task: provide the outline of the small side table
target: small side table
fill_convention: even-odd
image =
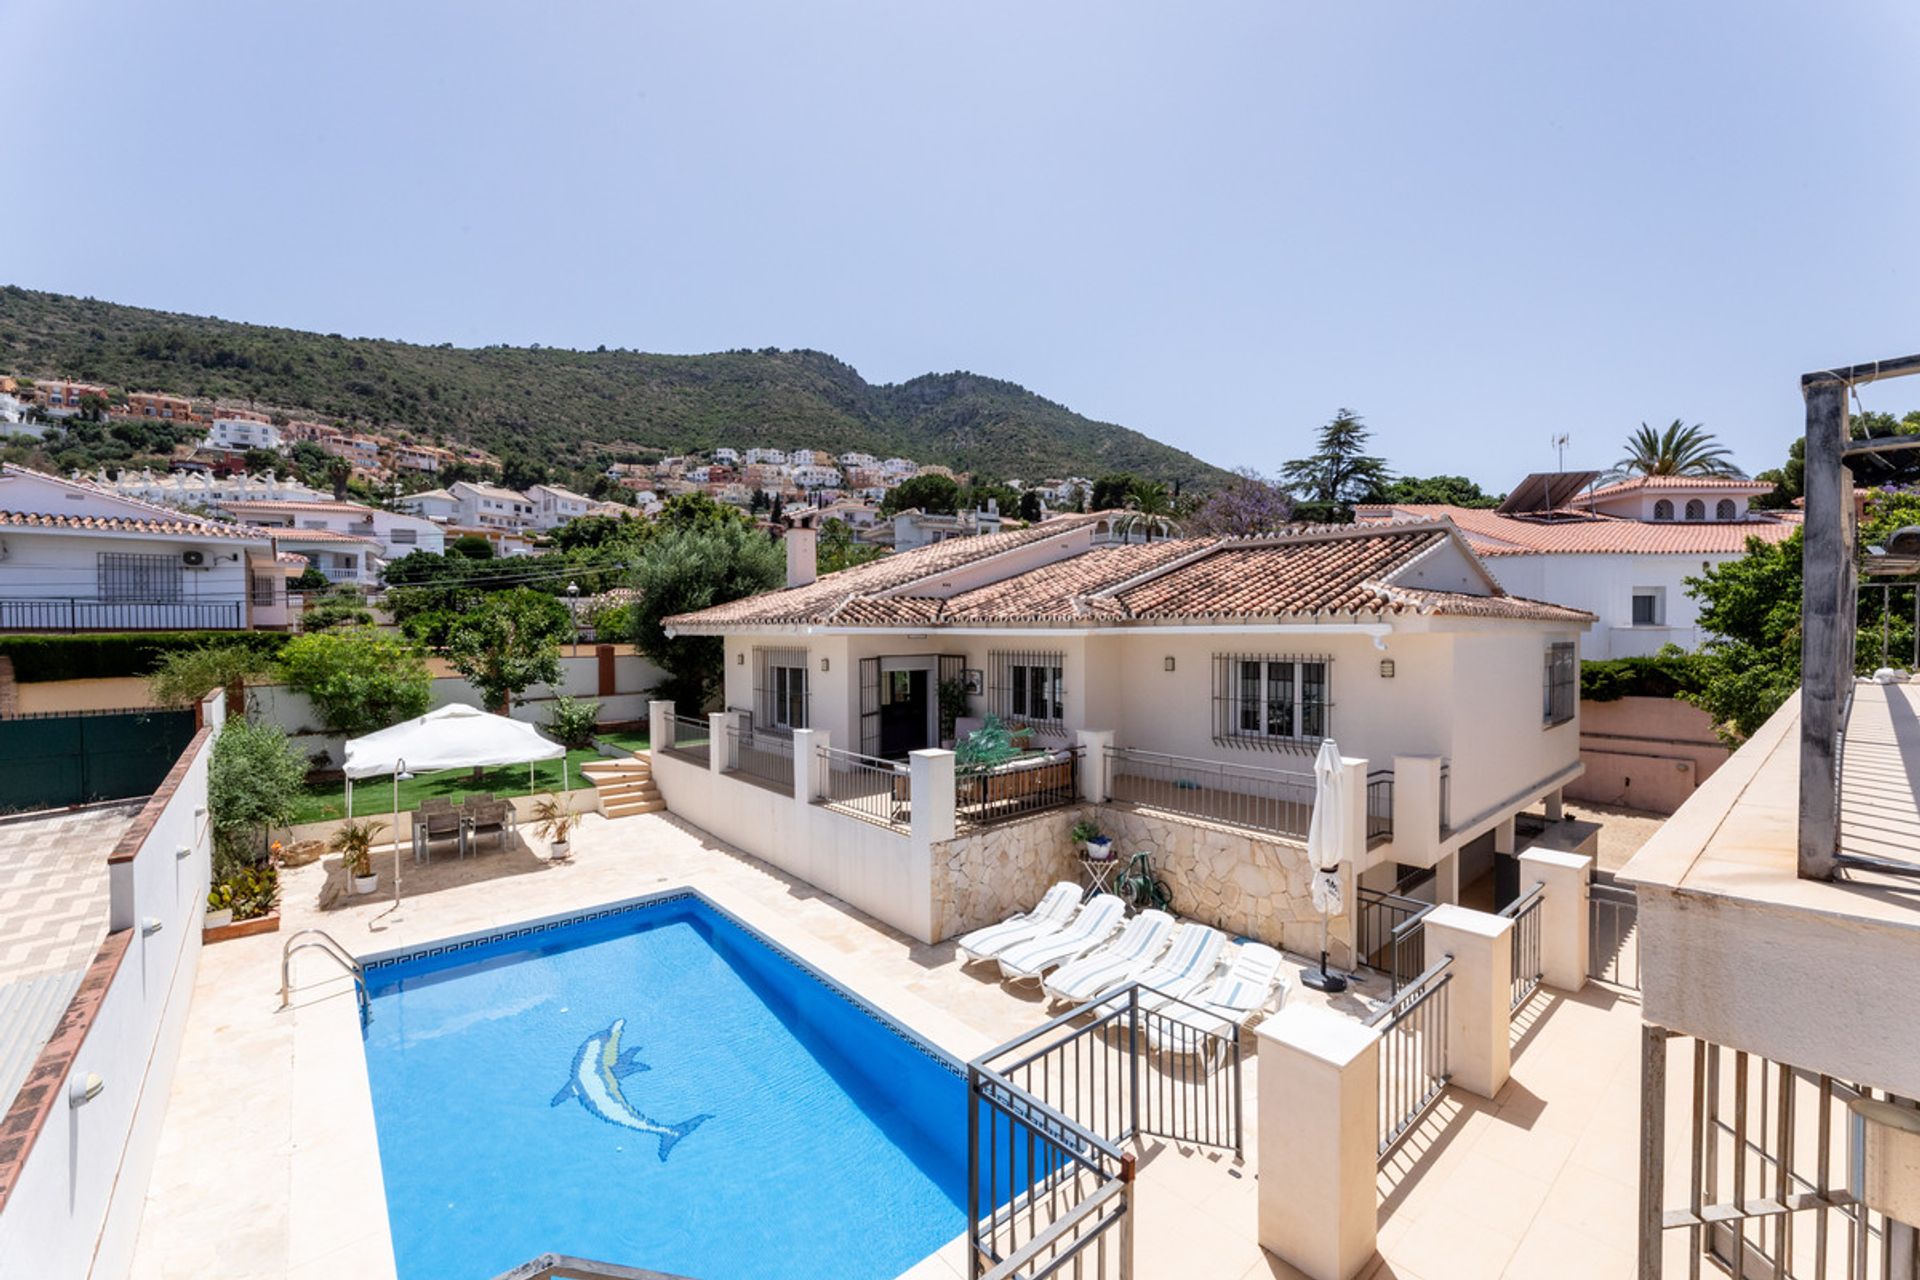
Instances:
[[[1090,898],[1098,894],[1110,892],[1110,882],[1121,864],[1119,858],[1093,859],[1082,856],[1078,858],[1083,870],[1083,874],[1088,883],[1085,897]]]

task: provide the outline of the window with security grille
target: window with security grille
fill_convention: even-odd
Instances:
[[[758,727],[789,730],[809,727],[809,696],[807,672],[808,653],[806,649],[770,648],[755,648],[756,683],[754,707],[755,723]]]
[[[153,555],[102,552],[97,554],[97,598],[107,602],[163,602],[180,600],[183,595],[183,562],[179,554]]]
[[[1029,652],[991,651],[988,658],[991,674],[990,707],[1001,719],[1037,728],[1058,730],[1064,728],[1064,654],[1057,652]]]
[[[1575,713],[1578,685],[1578,667],[1575,642],[1554,642],[1549,645],[1546,653],[1543,689],[1543,717],[1547,727],[1571,721]]]
[[[279,583],[283,580],[277,575],[271,574],[253,574],[250,579],[251,583],[251,603],[257,607],[271,607],[277,603]]]
[[[1315,745],[1330,733],[1330,660],[1323,656],[1215,654],[1214,664],[1215,741],[1222,744],[1276,748]]]

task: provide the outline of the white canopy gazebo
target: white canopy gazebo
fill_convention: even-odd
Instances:
[[[466,767],[493,767],[522,763],[529,765],[529,791],[533,790],[536,761],[562,759],[562,794],[568,790],[566,747],[541,735],[534,726],[463,704],[453,704],[345,743],[346,811],[351,820],[353,780],[360,778],[394,775],[394,889],[396,906],[399,900],[401,839],[397,819],[398,811],[397,786],[402,775]]]

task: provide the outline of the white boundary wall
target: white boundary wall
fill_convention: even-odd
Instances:
[[[128,836],[139,841],[130,858],[101,869],[110,876],[109,938],[102,951],[126,947],[69,1064],[0,1215],[0,1276],[124,1277],[128,1272],[197,970],[210,868],[211,841],[206,812],[207,773],[212,742],[223,716],[223,699],[215,693],[203,705],[204,722],[212,731],[197,739],[170,793],[157,794]],[[79,1106],[69,1106],[69,1089],[92,1074],[101,1077],[101,1092]],[[88,983],[101,968],[98,960],[55,1035],[56,1043],[91,997]]]

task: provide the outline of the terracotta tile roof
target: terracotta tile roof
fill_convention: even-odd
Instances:
[[[369,512],[373,509],[359,503],[328,500],[304,501],[251,499],[221,500],[215,504],[221,508],[238,511],[262,511],[308,513],[319,511],[346,512]]]
[[[1482,557],[1527,554],[1624,553],[1651,554],[1740,554],[1751,537],[1770,543],[1785,541],[1798,523],[1759,514],[1743,520],[1651,522],[1579,511],[1558,513],[1558,519],[1522,519],[1493,512],[1442,505],[1393,505],[1396,515],[1428,519],[1451,519]]]
[[[332,530],[265,526],[255,526],[259,533],[275,537],[278,541],[295,543],[308,541],[357,543],[369,545],[380,545],[377,539],[354,535]]]
[[[1099,626],[1156,623],[1343,620],[1409,614],[1439,614],[1580,623],[1591,621],[1590,613],[1508,596],[1489,580],[1489,596],[1396,586],[1393,580],[1424,556],[1451,543],[1471,554],[1449,523],[1429,520],[1353,526],[1307,526],[1251,539],[1175,539],[1149,543],[1095,545],[1060,560],[1008,572],[1006,577],[944,597],[932,591],[943,572],[1037,541],[1061,522],[1049,522],[1018,533],[958,539],[829,575],[810,586],[774,592],[668,620],[673,627],[697,633],[801,625],[907,628],[1036,624]]]
[[[173,519],[153,519],[0,511],[0,524],[10,527],[81,532],[134,533],[183,538],[212,538],[266,542],[270,531],[240,525],[196,520],[176,515]]]
[[[1636,492],[1668,490],[1711,490],[1762,493],[1771,491],[1774,487],[1771,483],[1747,478],[1692,476],[1638,476],[1613,482],[1594,489],[1591,495],[1596,498]]]

